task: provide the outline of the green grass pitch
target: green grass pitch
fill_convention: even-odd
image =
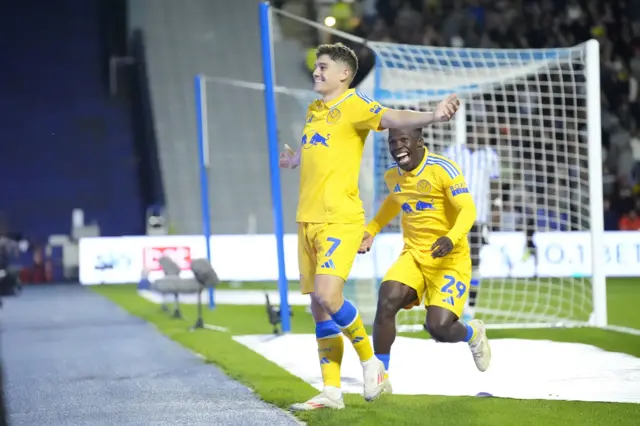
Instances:
[[[310,425],[411,425],[420,424],[443,425],[637,425],[640,418],[640,404],[625,404],[491,398],[385,395],[374,403],[365,403],[361,396],[348,394],[344,396],[347,409],[339,411],[319,411],[298,414],[299,419]],[[137,316],[157,326],[160,332],[205,358],[206,362],[216,364],[230,376],[252,388],[262,399],[285,409],[292,403],[314,396],[318,392],[310,385],[232,339],[232,335],[253,334],[267,334],[271,332],[263,306],[219,306],[213,311],[204,310],[205,322],[228,328],[228,333],[199,330],[192,332],[188,330],[196,315],[195,306],[183,305],[184,320],[172,319],[159,310],[158,306],[137,295],[135,285],[121,286],[98,286],[93,289]],[[640,357],[640,337],[615,332],[589,328],[493,330],[489,334],[492,339],[507,338],[540,339],[591,344],[609,351],[622,352]],[[608,284],[608,315],[610,324],[640,329],[640,279],[609,279]],[[293,307],[292,333],[314,333],[314,323],[303,307]],[[273,285],[249,284],[241,288],[265,289]],[[408,333],[407,337],[426,338],[426,333]]]

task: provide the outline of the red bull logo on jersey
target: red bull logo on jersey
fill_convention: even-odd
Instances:
[[[301,145],[304,149],[308,149],[312,147],[320,145],[321,146],[329,147],[328,142],[327,142],[331,135],[329,133],[326,137],[322,135],[315,131],[311,130],[306,132],[302,137]]]
[[[411,199],[403,203],[401,207],[404,213],[409,214],[422,211],[435,210],[433,203],[433,199],[431,202],[420,200]]]

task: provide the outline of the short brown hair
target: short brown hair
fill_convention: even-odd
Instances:
[[[340,42],[332,44],[321,44],[316,50],[316,59],[323,55],[329,56],[332,60],[337,62],[340,61],[346,64],[352,73],[351,80],[355,77],[358,69],[358,59],[356,53],[351,49]]]

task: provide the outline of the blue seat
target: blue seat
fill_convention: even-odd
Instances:
[[[3,130],[3,156],[0,179],[0,194],[5,200],[0,208],[8,214],[11,228],[20,230],[27,235],[45,238],[50,234],[69,233],[71,228],[71,211],[75,208],[84,208],[86,221],[97,221],[104,236],[144,233],[144,210],[140,197],[138,169],[129,110],[126,101],[110,99],[104,76],[105,72],[99,26],[99,2],[76,0],[64,0],[57,2],[43,2],[36,0],[12,1],[0,17],[0,39],[5,65],[0,70],[0,120]]]

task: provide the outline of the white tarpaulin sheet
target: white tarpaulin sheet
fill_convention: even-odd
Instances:
[[[487,393],[493,396],[509,398],[640,403],[640,359],[627,354],[608,352],[599,348],[584,344],[555,342],[543,340],[499,339],[491,341],[493,357],[489,370],[484,373],[477,372],[467,345],[463,343],[453,344],[437,343],[433,340],[399,337],[394,344],[391,356],[390,373],[394,394],[470,396]],[[237,336],[233,338],[320,390],[322,386],[315,335],[294,335],[276,337],[269,335],[257,335]],[[345,352],[342,367],[342,386],[345,393],[362,393],[362,368],[351,345],[345,341]]]

